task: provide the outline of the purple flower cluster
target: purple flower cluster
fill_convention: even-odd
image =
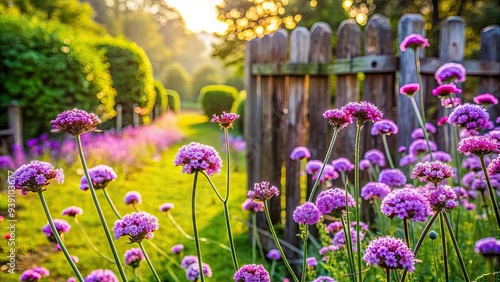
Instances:
[[[399,47],[401,51],[407,51],[405,50],[409,48],[413,48],[415,49],[419,47],[423,48],[431,46],[429,45],[428,39],[419,34],[410,34],[404,38]]]
[[[437,186],[437,184],[450,177],[453,177],[454,175],[452,167],[446,164],[439,161],[428,162],[418,163],[414,168],[411,174],[411,178],[414,179],[418,178],[422,182],[430,182]]]
[[[118,177],[114,170],[110,167],[106,165],[98,165],[93,167],[88,170],[89,175],[93,185],[94,189],[102,189],[106,188],[109,182],[113,181]],[[80,189],[85,191],[89,189],[89,185],[85,176],[82,176],[80,183]]]
[[[196,171],[205,171],[209,176],[220,173],[222,165],[222,161],[218,153],[213,147],[194,142],[189,143],[191,144],[181,147],[174,159],[174,165],[179,166],[183,166],[182,171],[183,173],[192,174]]]
[[[500,240],[497,239],[493,237],[487,237],[479,240],[475,243],[475,252],[480,254],[484,256],[485,257],[496,257],[500,256]]]
[[[487,172],[489,176],[492,176],[496,174],[500,174],[500,156],[491,161],[487,168]]]
[[[374,265],[379,266],[385,269],[406,269],[410,272],[414,271],[415,258],[413,253],[410,249],[401,239],[388,236],[381,237],[378,237],[372,240],[367,247],[363,259],[366,261],[367,265]]]
[[[426,221],[427,217],[430,213],[430,207],[429,202],[425,196],[420,193],[416,190],[411,188],[405,188],[401,189],[394,190],[390,193],[382,200],[381,209],[382,213],[383,213],[392,219],[395,215],[396,216],[402,219],[410,219],[414,221]]]
[[[308,148],[303,146],[299,146],[295,148],[294,148],[290,154],[290,158],[293,160],[295,160],[308,159],[310,156],[310,152]]]
[[[184,257],[181,262],[181,266],[183,269],[187,269],[191,264],[195,264],[198,263],[198,259],[197,256],[189,255],[188,255]]]
[[[431,156],[432,154],[432,158],[436,161],[439,161],[445,163],[453,161],[451,155],[446,152],[440,151],[435,151],[425,155],[422,159],[423,162],[427,162],[431,160]]]
[[[371,128],[371,135],[380,135],[384,134],[389,135],[398,133],[398,127],[394,121],[387,119],[382,119],[379,121],[375,122]]]
[[[452,94],[458,94],[462,93],[462,90],[452,83],[453,84],[444,84],[439,86],[432,90],[432,94],[441,98],[441,99],[445,99],[447,97]]]
[[[172,245],[171,251],[173,254],[178,255],[184,250],[184,245],[182,244],[177,244],[173,246]]]
[[[500,151],[500,142],[493,138],[486,136],[471,136],[464,139],[459,142],[457,150],[462,153],[467,154],[471,153],[479,157],[482,157],[488,154]]]
[[[220,116],[213,114],[211,121],[211,122],[215,123],[219,123],[220,127],[223,128],[232,128],[234,121],[238,119],[240,117],[238,114],[234,113],[226,113],[224,110]]]
[[[42,277],[47,277],[51,274],[50,273],[46,268],[40,267],[36,267],[36,268],[25,270],[20,276],[20,281],[28,282],[32,282],[39,281]]]
[[[142,202],[142,197],[140,193],[136,191],[130,191],[125,194],[124,199],[125,204],[129,205],[134,204],[141,204]]]
[[[266,257],[272,260],[276,260],[276,261],[281,259],[282,258],[280,252],[276,249],[272,249],[267,253]]]
[[[161,205],[160,204],[159,210],[162,212],[168,212],[172,209],[174,208],[174,204],[172,203],[165,203]]]
[[[483,107],[487,107],[489,106],[498,104],[498,99],[494,96],[492,94],[486,93],[484,94],[480,94],[474,97],[473,100],[476,104],[482,105]]]
[[[329,123],[333,126],[338,130],[339,130],[345,127],[353,122],[353,119],[351,115],[347,114],[341,109],[332,109],[328,110],[323,113],[323,118],[328,119]]]
[[[270,183],[265,181],[264,181],[260,183],[255,183],[254,186],[253,190],[248,191],[248,192],[247,196],[251,198],[255,201],[258,201],[263,202],[270,199],[274,196],[278,196],[279,194],[279,190],[274,186],[270,185]]]
[[[385,158],[384,154],[380,151],[376,149],[373,149],[368,151],[364,154],[364,158],[368,160],[372,165],[376,165],[380,167],[384,167],[386,163],[385,162]]]
[[[71,207],[68,207],[62,211],[62,216],[67,215],[71,217],[75,217],[79,215],[83,214],[83,209],[79,207],[73,206],[69,206]]]
[[[486,128],[489,120],[489,115],[485,108],[479,105],[466,103],[456,107],[450,114],[448,118],[448,122],[454,125],[463,127],[469,131],[475,131]]]
[[[341,247],[345,245],[346,243],[344,230],[341,230],[336,232],[333,236],[332,243],[333,245]],[[350,230],[350,236],[352,240],[352,249],[355,253],[356,252],[356,248],[357,236],[356,229],[351,227],[349,230]],[[359,235],[360,241],[364,241],[365,233],[360,231]]]
[[[14,188],[22,190],[22,194],[25,195],[29,192],[40,192],[44,191],[50,180],[55,179],[60,183],[64,183],[64,175],[62,169],[56,169],[49,163],[35,160],[23,165],[16,170],[13,175],[14,183]]]
[[[0,156],[0,170],[5,170],[5,169],[9,170],[13,170],[15,167],[14,163],[11,157],[6,155],[4,156]]]
[[[243,202],[242,206],[243,210],[247,211],[258,212],[263,212],[264,210],[264,206],[263,202],[259,202],[255,201],[251,198],[248,198]]]
[[[119,282],[119,281],[116,275],[111,270],[107,269],[103,270],[104,269],[96,269],[98,270],[93,270],[90,274],[85,277],[84,280],[86,282]]]
[[[320,178],[319,182],[322,183],[323,183],[327,180],[333,179],[337,179],[339,176],[338,172],[335,169],[333,165],[329,164],[325,164],[325,166]],[[312,178],[313,182],[315,180],[319,177],[319,170],[313,174]]]
[[[341,172],[347,172],[352,170],[355,168],[354,164],[352,164],[350,160],[346,158],[341,157],[332,161],[331,163],[336,171]]]
[[[400,86],[400,93],[405,95],[412,96],[417,92],[420,90],[420,85],[417,83],[410,83],[405,85],[404,84],[401,88]]]
[[[376,122],[382,119],[383,115],[381,111],[374,105],[365,101],[360,102],[351,102],[344,106],[341,110],[345,113],[350,114],[353,118],[357,119],[358,123],[362,124],[368,121]]]
[[[429,141],[429,145],[428,147],[427,141],[424,139],[415,139],[410,145],[408,149],[410,155],[417,156],[420,154],[425,153],[429,153],[429,147],[430,146],[431,151],[435,151],[438,149],[436,143],[432,141]]]
[[[323,166],[323,162],[319,160],[311,160],[306,163],[305,168],[306,173],[311,175],[316,173],[320,171],[322,166]]]
[[[313,268],[317,266],[318,264],[317,259],[314,257],[308,257],[307,259],[306,257],[306,262],[308,267],[311,268]]]
[[[102,122],[95,114],[91,113],[81,110],[75,109],[63,112],[57,115],[56,119],[51,121],[52,127],[52,132],[64,132],[76,136],[84,133],[89,132],[97,131],[97,126]]]
[[[71,225],[66,221],[62,219],[53,219],[53,222],[58,233],[61,237],[64,233],[68,233],[71,228]],[[54,236],[51,228],[49,223],[48,223],[42,227],[41,230],[49,240],[51,242],[57,242]]]
[[[456,107],[462,104],[462,102],[461,98],[453,97],[452,97],[445,99],[441,99],[440,103],[442,107],[447,108],[451,108]]]
[[[336,282],[336,280],[335,279],[328,276],[318,276],[317,278],[312,281],[315,282]]]
[[[249,265],[243,265],[235,274],[233,278],[235,282],[257,282],[255,281],[264,282],[268,282],[272,281],[270,279],[269,274],[265,268],[261,265],[251,264],[247,264]]]
[[[393,188],[396,187],[401,187],[406,184],[407,179],[405,175],[401,170],[397,169],[385,169],[380,172],[378,182],[380,182],[385,184]]]
[[[384,183],[378,182],[368,182],[362,189],[361,191],[361,195],[365,200],[372,201],[385,198],[391,191],[391,187]]]
[[[186,278],[190,281],[196,281],[200,278],[200,274],[199,267],[198,263],[192,263],[194,264],[190,264],[186,270]],[[202,267],[204,276],[207,277],[212,277],[212,271],[209,265],[205,263],[202,263]]]
[[[436,70],[435,74],[435,78],[439,85],[440,84],[447,83],[451,82],[460,83],[465,81],[466,77],[466,70],[463,66],[463,65],[456,63],[446,63]]]
[[[319,220],[321,215],[318,209],[313,203],[309,202],[306,202],[302,205],[297,207],[294,212],[293,215],[293,220],[296,222],[300,224],[306,224],[311,225],[316,224]]]
[[[139,267],[140,263],[145,260],[144,254],[140,248],[132,248],[126,251],[125,250],[124,256],[125,264],[132,267],[132,268],[136,268]]]
[[[333,189],[329,189],[322,192],[317,196],[316,206],[320,213],[324,215],[326,214],[331,215],[337,218],[341,216],[343,211],[347,209],[346,207],[346,195],[348,200],[347,200],[349,207],[353,207],[355,204],[354,198],[348,193],[344,190],[339,188],[335,188]]]
[[[157,230],[159,226],[158,220],[156,217],[145,212],[135,212],[126,215],[120,220],[115,221],[113,229],[114,233],[115,239],[118,239],[122,236],[129,236],[132,243],[133,242],[140,242],[144,239],[150,239],[154,237],[153,232]]]
[[[436,187],[432,186],[428,186],[424,193],[430,204],[434,212],[439,212],[444,209],[449,212],[453,209],[458,206],[457,196],[454,190],[450,186],[446,185],[437,185]]]

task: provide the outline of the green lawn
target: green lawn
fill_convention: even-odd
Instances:
[[[196,113],[180,113],[178,117],[178,123],[186,137],[184,141],[167,150],[160,161],[152,162],[141,171],[122,176],[120,167],[113,167],[118,174],[118,179],[107,188],[115,204],[122,215],[133,212],[133,208],[124,204],[123,197],[127,191],[139,191],[144,201],[139,208],[159,217],[160,227],[152,241],[170,255],[171,246],[181,243],[185,245],[185,255],[195,255],[194,242],[186,239],[175,229],[165,214],[160,213],[159,206],[166,202],[174,203],[173,215],[185,231],[192,235],[191,212],[191,192],[193,176],[181,173],[181,168],[173,166],[173,160],[179,148],[183,145],[193,141],[213,146],[220,152],[221,157],[225,160],[225,155],[222,151],[221,134],[223,133],[216,124],[208,123],[208,118]],[[5,273],[5,266],[0,273],[0,281],[19,281],[19,276],[25,269],[37,266],[46,267],[52,273],[48,281],[64,281],[73,274],[62,253],[57,251],[40,230],[47,221],[37,195],[30,193],[24,197],[19,193],[16,197],[17,212],[16,235],[17,275]],[[62,218],[61,213],[64,208],[74,205],[83,208],[84,213],[78,218],[99,250],[111,257],[111,252],[108,246],[89,192],[79,190],[79,183],[82,173],[81,166],[77,166],[64,168],[66,178],[64,184],[51,183],[45,193],[53,218]],[[197,213],[200,236],[215,240],[228,245],[222,206],[205,179],[200,176],[197,192]],[[247,242],[247,228],[239,219],[247,219],[249,215],[241,209],[241,204],[246,197],[246,176],[242,168],[244,164],[242,155],[239,160],[240,170],[231,172],[231,183],[230,210],[237,251],[239,255],[240,264],[249,263],[250,246]],[[98,268],[108,268],[118,273],[115,266],[100,257],[89,248],[70,217],[64,217],[73,227],[64,239],[69,252],[79,258],[78,266],[83,276]],[[234,273],[229,252],[213,245],[202,243],[202,253],[205,262],[211,265],[214,277],[209,281],[227,281]],[[149,245],[144,244],[160,276],[168,277],[166,266],[168,261],[152,249]],[[108,225],[111,229],[116,219],[106,200],[102,191],[98,191],[99,200],[104,211]],[[225,194],[225,161],[222,174],[211,178],[222,194]],[[120,256],[128,249],[138,245],[129,245],[126,237],[115,241]],[[147,266],[144,262],[141,267],[143,276],[147,282],[153,279]],[[1,200],[0,208],[4,216],[7,203],[5,190],[0,194]],[[171,266],[181,281],[186,281],[184,271],[178,267]],[[7,254],[7,242],[0,245],[1,254]],[[2,255],[1,264],[6,265],[6,256]],[[2,229],[6,232],[7,221],[2,223]],[[130,279],[132,275],[130,269],[126,269]]]

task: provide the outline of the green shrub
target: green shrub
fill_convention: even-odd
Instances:
[[[134,43],[109,37],[95,42],[95,46],[104,51],[110,66],[110,72],[117,94],[116,103],[122,105],[123,126],[132,124],[133,118],[133,104],[137,103],[140,107],[139,112],[144,118],[150,113],[154,106],[156,98],[156,93],[154,89],[154,80],[151,65],[144,51]]]
[[[169,103],[168,102],[168,96],[167,92],[165,88],[161,82],[157,80],[156,79],[154,83],[154,87],[156,94],[156,100],[155,105],[159,105],[160,107],[160,115],[166,112],[167,112]]]
[[[223,111],[230,112],[234,102],[238,96],[238,90],[234,87],[223,85],[210,85],[203,87],[200,91],[199,101],[200,101],[205,114],[210,118],[214,114],[220,115]]]
[[[160,80],[166,88],[175,90],[179,93],[180,97],[183,101],[188,101],[192,102],[196,101],[196,97],[192,93],[192,79],[190,75],[182,65],[176,62],[168,65],[163,69],[160,75]]]
[[[219,81],[216,69],[211,65],[205,65],[198,67],[194,72],[192,78],[193,76],[193,90],[192,88],[194,100],[198,97],[199,94],[201,89],[205,86],[219,84],[223,81]]]
[[[180,96],[178,92],[172,89],[166,89],[168,101],[168,110],[173,112],[176,113],[180,112],[181,106]]]
[[[232,109],[231,112],[236,113],[240,116],[234,123],[233,126],[234,130],[240,135],[244,135],[244,125],[245,121],[244,117],[245,113],[244,108],[245,110],[246,92],[247,91],[243,90],[239,92],[239,96],[237,100],[234,104]]]
[[[54,119],[60,112],[74,108],[95,112],[104,121],[114,117],[116,113],[113,107],[116,94],[107,65],[103,63],[103,52],[98,51],[87,43],[91,37],[81,32],[77,33],[67,26],[54,21],[42,20],[32,17],[7,13],[0,15],[0,79],[0,108],[5,109],[9,101],[17,100],[22,108],[24,125],[24,137],[29,138],[51,130],[50,120]],[[1,109],[0,114],[0,124],[7,124],[7,112]]]

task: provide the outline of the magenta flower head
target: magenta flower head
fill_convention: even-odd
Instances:
[[[310,156],[310,152],[308,148],[303,146],[299,146],[295,148],[291,151],[290,157],[293,161],[294,160],[308,159]]]
[[[186,278],[190,281],[196,281],[200,278],[200,274],[199,267],[198,263],[192,263],[186,270]],[[212,271],[209,265],[205,263],[202,263],[202,267],[204,276],[207,277],[212,277]]]
[[[29,192],[42,192],[47,189],[45,187],[49,184],[49,180],[56,179],[58,183],[64,183],[64,175],[62,169],[55,169],[50,163],[38,161],[35,160],[23,165],[17,169],[14,173],[12,177],[14,180],[14,188],[22,190],[22,194],[25,195]]]
[[[385,198],[391,191],[391,187],[384,183],[376,182],[369,182],[362,188],[361,193],[361,195],[365,200],[372,201]]]
[[[430,206],[429,202],[426,197],[416,190],[417,189],[408,188],[394,190],[390,193],[382,200],[381,209],[382,213],[383,213],[392,219],[395,215],[396,216],[402,219],[410,219],[414,221],[426,221],[427,217],[430,213]]]
[[[387,134],[385,135],[397,134],[398,132],[398,127],[394,121],[387,119],[382,119],[379,121],[375,122],[371,128],[371,135],[380,135]]]
[[[211,121],[211,122],[215,123],[219,123],[220,127],[223,128],[232,128],[234,121],[238,119],[240,117],[238,114],[234,113],[226,113],[224,110],[220,116],[218,116],[215,114],[213,114]]]
[[[252,199],[252,198],[248,198],[243,202],[242,206],[243,210],[247,211],[256,212],[263,212],[264,210],[264,206],[263,202],[257,202]]]
[[[311,225],[315,224],[319,221],[320,217],[321,216],[319,211],[315,205],[310,202],[306,202],[302,205],[297,207],[294,212],[293,215],[293,220],[296,222],[300,224],[304,224]]]
[[[335,279],[328,276],[319,276],[314,280],[312,281],[315,282],[336,282],[336,280]]]
[[[319,160],[311,160],[306,163],[305,168],[306,173],[311,175],[316,173],[320,171],[322,166],[323,166],[323,162]]]
[[[438,149],[436,143],[432,141],[429,141],[429,145],[428,147],[428,145],[425,139],[415,139],[410,145],[408,149],[409,153],[410,154],[416,156],[417,156],[424,153],[429,153],[429,147],[430,146],[431,151],[435,151]]]
[[[83,209],[79,207],[73,206],[69,206],[71,207],[68,207],[62,211],[62,216],[67,215],[71,217],[77,217],[79,215],[83,214]]]
[[[486,258],[496,257],[500,257],[500,240],[497,239],[493,237],[488,237],[478,240],[475,244],[475,252],[480,254]]]
[[[485,108],[479,105],[466,103],[456,107],[450,114],[448,118],[448,122],[456,126],[462,127],[468,130],[477,130],[481,129],[486,128],[489,120],[489,115]]]
[[[491,176],[498,174],[500,174],[500,156],[498,157],[491,161],[492,162],[488,165],[487,170],[488,175]]]
[[[181,147],[174,159],[174,165],[179,166],[183,166],[182,171],[183,173],[192,174],[196,171],[205,171],[210,177],[214,174],[219,174],[222,166],[222,161],[218,153],[213,147],[194,142],[189,143],[191,144]]]
[[[316,206],[320,213],[324,215],[327,214],[337,218],[341,217],[342,213],[347,210],[346,205],[346,190],[338,188],[332,188],[334,189],[329,189],[321,192],[317,197],[316,202]],[[347,192],[348,206],[352,208],[355,204],[353,197]]]
[[[332,233],[335,233],[343,228],[342,226],[342,222],[340,221],[335,221],[327,225],[326,230]]]
[[[428,182],[433,183],[436,187],[437,184],[450,177],[453,177],[454,175],[452,167],[446,164],[439,161],[434,161],[430,162],[422,162],[415,165],[411,174],[411,179],[415,179],[417,178],[422,182]]]
[[[235,282],[252,282],[256,281],[263,282],[271,282],[269,274],[265,268],[261,265],[251,264],[247,264],[249,265],[243,265],[235,274],[233,278]]]
[[[498,104],[498,100],[494,95],[487,93],[483,94],[480,94],[474,97],[473,100],[475,103],[480,105],[484,107],[488,107],[489,106]]]
[[[328,110],[323,113],[323,117],[328,120],[331,125],[334,126],[335,129],[339,130],[345,127],[353,122],[353,118],[350,114],[346,112],[341,109],[331,109],[329,110]]]
[[[248,192],[247,196],[258,202],[263,202],[270,199],[274,196],[278,196],[279,194],[279,190],[274,186],[270,185],[270,183],[265,181],[264,181],[260,183],[255,183],[254,186],[253,190],[248,191]]]
[[[119,282],[118,278],[117,277],[114,273],[114,272],[108,269],[102,270],[104,269],[96,269],[98,270],[93,270],[90,274],[85,277],[84,280],[86,282]]]
[[[420,47],[422,48],[429,47],[430,45],[427,38],[426,38],[419,34],[410,34],[404,38],[399,47],[401,51],[406,51],[406,49],[411,48],[415,50],[415,49]]]
[[[20,281],[27,282],[32,282],[39,281],[42,277],[43,276],[39,273],[31,269],[29,269],[25,271],[20,275]]]
[[[317,259],[314,257],[308,257],[307,259],[306,257],[306,262],[308,267],[311,268],[313,268],[317,266],[318,264]]]
[[[13,170],[15,167],[14,163],[11,157],[6,155],[4,156],[0,156],[0,170],[8,169],[9,170]]]
[[[115,239],[118,239],[122,236],[129,236],[131,243],[140,242],[144,239],[150,239],[154,237],[153,232],[157,230],[159,226],[158,219],[154,216],[148,213],[144,212],[135,212],[126,215],[120,220],[115,221],[113,229]]]
[[[102,122],[95,114],[91,113],[81,110],[75,109],[63,112],[57,115],[56,119],[51,121],[52,127],[52,132],[62,132],[70,134],[74,136],[80,135],[84,133],[98,131],[97,126]]]
[[[451,108],[456,107],[462,104],[462,102],[460,98],[454,97],[450,97],[452,98],[442,99],[441,99],[440,103],[442,107],[447,108]]]
[[[438,126],[442,126],[443,125],[448,124],[448,116],[444,116],[440,118],[439,119],[437,123]]]
[[[397,169],[385,169],[380,172],[378,182],[384,183],[385,184],[393,188],[396,187],[401,187],[405,185],[407,180],[405,175],[401,170]]]
[[[144,254],[142,252],[140,248],[132,248],[126,251],[125,250],[124,256],[125,264],[135,269],[135,268],[139,267],[140,263],[145,260]]]
[[[71,228],[71,226],[67,221],[60,219],[53,219],[54,224],[57,231],[61,238],[62,238],[64,233],[68,233]],[[55,243],[57,242],[50,226],[48,222],[47,224],[43,226],[41,230],[45,235],[49,241]]]
[[[351,162],[349,159],[341,157],[332,161],[331,163],[336,171],[341,172],[347,172],[353,170],[355,167],[355,165],[351,163]]]
[[[459,83],[464,82],[466,79],[466,70],[463,66],[463,65],[456,63],[446,63],[436,70],[435,74],[435,78],[438,83],[438,84],[451,83],[449,82]]]
[[[172,209],[174,208],[174,204],[172,203],[165,203],[161,205],[160,204],[159,210],[162,212],[168,212]]]
[[[110,167],[106,165],[98,165],[93,167],[88,170],[94,189],[102,189],[106,188],[109,183],[117,178],[117,175],[114,170]],[[80,189],[85,191],[89,189],[89,185],[85,176],[82,176],[80,183]]]
[[[372,240],[367,247],[363,259],[369,265],[374,265],[379,266],[385,269],[406,269],[410,272],[414,271],[415,258],[413,253],[410,249],[401,239],[388,236],[384,236],[382,237],[378,237]]]
[[[281,259],[282,258],[280,252],[276,249],[272,249],[267,253],[266,257],[272,260],[276,260],[276,261]]]
[[[376,122],[381,120],[383,116],[382,112],[373,104],[365,101],[360,102],[351,102],[344,106],[341,110],[350,115],[358,121],[358,124],[363,124],[368,121]]]
[[[490,137],[484,136],[470,136],[460,141],[458,145],[458,151],[465,154],[473,154],[479,157],[483,157],[491,153],[495,153],[499,152],[500,148],[500,142],[497,140]]]
[[[130,191],[125,194],[124,199],[125,204],[129,205],[134,204],[141,204],[142,202],[142,197],[140,193],[136,191]]]
[[[428,185],[426,190],[425,190],[424,194],[428,199],[432,209],[436,212],[440,212],[444,209],[448,212],[457,207],[459,204],[457,200],[457,196],[455,192],[451,187],[447,185],[443,185],[431,186]]]
[[[432,90],[432,95],[436,96],[442,99],[444,99],[450,95],[453,94],[461,94],[462,92],[463,91],[454,84],[452,83],[450,84],[444,84],[439,86]]]
[[[407,96],[412,96],[417,92],[420,90],[420,85],[417,83],[409,83],[411,84],[402,85],[404,86],[400,87],[400,94],[409,95]]]
[[[184,250],[184,245],[182,244],[177,244],[173,246],[172,245],[171,251],[174,255],[178,255],[182,253],[181,252]]]
[[[371,164],[381,167],[385,166],[385,158],[384,154],[380,151],[376,149],[373,149],[368,151],[364,154],[364,158],[370,161]]]

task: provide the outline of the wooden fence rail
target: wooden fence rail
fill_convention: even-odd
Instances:
[[[417,82],[416,68],[413,50],[394,53],[403,39],[414,32],[425,36],[424,19],[420,14],[406,14],[399,20],[397,36],[398,46],[394,46],[393,34],[388,21],[384,16],[375,15],[370,18],[363,32],[353,20],[342,21],[337,31],[337,57],[332,63],[332,30],[327,24],[318,22],[309,30],[304,27],[297,27],[289,34],[282,28],[275,33],[247,42],[245,58],[245,85],[247,92],[247,100],[245,106],[245,136],[247,148],[248,189],[252,188],[254,183],[268,181],[279,188],[284,198],[276,197],[270,203],[272,223],[284,223],[284,236],[287,241],[298,247],[298,227],[292,219],[293,210],[301,203],[300,172],[300,162],[290,160],[289,155],[292,149],[299,145],[308,146],[311,151],[311,159],[323,160],[330,137],[330,130],[321,114],[326,110],[335,107],[339,108],[349,102],[363,100],[371,102],[384,112],[384,117],[398,122],[400,131],[396,137],[389,138],[391,148],[412,143],[410,132],[418,125],[408,98],[399,94],[399,87],[405,84]],[[453,61],[463,64],[469,77],[479,77],[479,93],[491,93],[500,99],[500,25],[485,27],[481,32],[480,60],[464,60],[465,34],[465,21],[459,17],[450,17],[442,21],[438,58],[426,58],[424,52],[419,51],[425,108],[436,103],[436,98],[431,96],[431,90],[437,86],[433,74],[442,64]],[[344,156],[353,160],[355,127],[351,126],[342,130],[337,140],[332,159]],[[370,149],[384,150],[380,138],[369,134],[371,124],[367,124],[363,130],[361,154]],[[331,76],[336,78],[335,104],[331,105]],[[266,228],[264,216],[258,215],[258,227]],[[500,114],[500,104],[490,110],[494,118]],[[365,77],[361,85],[357,73],[364,73]],[[306,196],[310,191],[312,184],[309,178]],[[291,257],[298,256],[289,250]]]

